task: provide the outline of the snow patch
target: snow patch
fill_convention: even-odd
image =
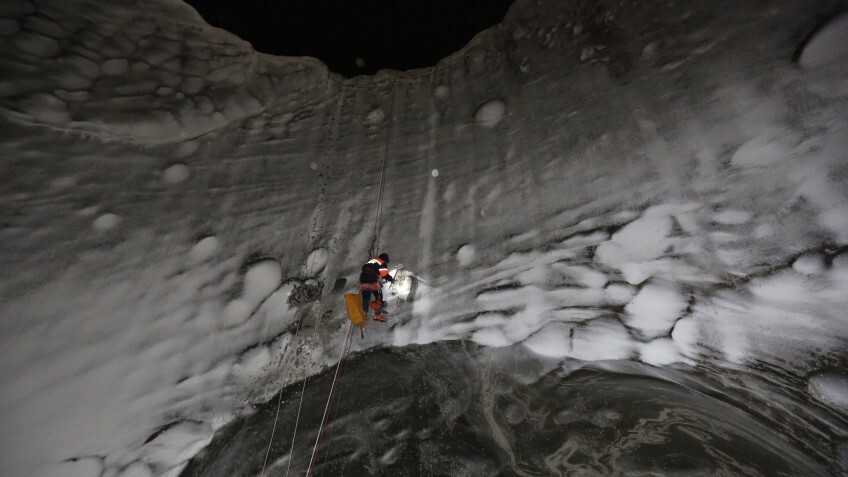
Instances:
[[[549,323],[521,343],[533,352],[542,356],[557,358],[563,358],[570,355],[571,350],[569,343],[573,327],[562,323]]]
[[[698,353],[699,330],[698,325],[695,320],[690,317],[686,317],[677,321],[674,326],[671,336],[674,343],[683,355],[690,357],[696,357]]]
[[[390,465],[396,463],[401,455],[402,448],[402,444],[393,447],[388,450],[380,459],[380,463],[383,465]]]
[[[244,285],[244,295],[245,300],[252,304],[257,304],[266,298],[276,289],[280,286],[282,279],[282,269],[279,262],[273,259],[265,259],[253,264],[245,274]]]
[[[663,366],[684,360],[681,355],[675,343],[672,339],[664,338],[660,338],[640,345],[639,350],[640,357],[643,362],[656,366]]]
[[[808,386],[809,393],[816,399],[839,411],[848,413],[848,376],[831,373],[822,373],[814,375],[809,381]]]
[[[93,216],[100,210],[100,206],[94,205],[92,205],[79,210],[77,213],[80,216],[85,217],[89,217]]]
[[[271,363],[271,354],[270,349],[266,346],[260,346],[250,350],[240,357],[239,361],[234,367],[234,372],[242,376],[246,376],[259,375],[265,366]]]
[[[819,215],[818,220],[822,225],[836,234],[840,242],[844,242],[848,241],[848,207],[838,206],[828,210],[824,211]]]
[[[848,13],[843,13],[830,21],[813,36],[804,47],[798,59],[799,64],[806,69],[811,69],[835,63],[843,63],[848,61],[848,19]]]
[[[477,124],[489,128],[493,127],[499,123],[505,115],[506,109],[506,105],[503,100],[497,99],[493,99],[479,106],[474,114],[474,119]]]
[[[618,321],[597,319],[592,321],[584,327],[575,328],[574,336],[572,340],[572,357],[583,360],[608,360],[629,358],[636,348],[633,341],[626,329]]]
[[[725,225],[740,225],[749,222],[753,216],[751,212],[739,210],[724,210],[713,215],[711,219],[717,223]]]
[[[566,249],[582,249],[588,247],[595,246],[610,239],[609,233],[599,231],[588,234],[580,234],[561,241],[561,246]]]
[[[547,267],[537,266],[516,274],[515,278],[517,282],[523,285],[544,285],[548,283],[551,275],[550,271]]]
[[[111,213],[106,213],[97,218],[93,223],[94,228],[100,230],[106,230],[114,228],[120,221],[120,217],[115,214]]]
[[[191,422],[182,422],[167,429],[150,442],[144,446],[143,450],[147,461],[169,465],[177,465],[186,462],[209,443],[213,436],[214,430],[210,424]]]
[[[663,255],[669,244],[667,237],[672,228],[672,223],[669,217],[654,217],[644,216],[627,225],[613,235],[610,240],[601,244],[596,251],[596,257],[604,264],[620,269],[626,264],[631,262],[653,260]]]
[[[539,233],[538,230],[529,230],[531,231],[524,232],[509,238],[509,243],[518,243],[525,242],[538,237]],[[500,194],[498,192],[498,195],[491,198],[496,201]]]
[[[623,284],[616,283],[608,286],[604,289],[604,293],[605,301],[611,305],[615,305],[624,304],[631,300],[635,292],[633,287]]]
[[[501,329],[497,328],[484,328],[473,333],[470,340],[481,345],[493,347],[504,347],[513,344],[511,340],[509,340]]]
[[[476,253],[476,248],[470,244],[466,244],[461,246],[457,252],[456,256],[459,263],[462,267],[468,267],[473,261],[475,257]]]
[[[624,264],[621,269],[622,274],[627,282],[633,285],[638,285],[653,277],[662,279],[666,281],[673,281],[694,284],[711,284],[721,282],[719,278],[699,268],[689,264],[682,260],[667,258],[661,258],[656,260]]]
[[[190,141],[185,141],[179,144],[176,149],[175,154],[176,158],[184,158],[190,156],[196,152],[200,148],[200,143],[196,140],[188,140]]]
[[[249,317],[253,309],[253,307],[246,301],[242,299],[235,299],[227,304],[223,311],[223,325],[226,327],[233,327],[243,324]]]
[[[504,325],[509,322],[509,317],[501,313],[484,313],[476,318],[473,323],[476,327],[483,328],[496,326],[500,326]]]
[[[830,275],[836,284],[841,285],[848,285],[848,254],[843,253],[833,259],[831,266],[831,271]]]
[[[624,309],[627,313],[626,320],[628,325],[641,331],[644,336],[654,338],[667,334],[676,320],[688,306],[687,300],[681,292],[678,286],[671,283],[652,283],[643,287],[636,296]]]
[[[220,248],[220,242],[218,238],[214,236],[207,236],[198,241],[192,248],[189,254],[190,261],[195,264],[202,262],[212,257]]]
[[[185,163],[175,163],[168,167],[163,174],[163,179],[170,184],[178,184],[184,182],[190,175],[190,169]]]
[[[755,296],[765,301],[773,302],[792,301],[802,299],[817,285],[810,282],[806,277],[787,272],[768,277],[767,279],[754,282],[755,286],[750,287],[749,291]]]
[[[772,165],[781,161],[788,156],[789,146],[782,141],[769,134],[763,134],[744,143],[733,155],[731,162],[734,166],[743,167],[760,167]]]
[[[799,273],[806,275],[818,275],[824,273],[827,269],[827,263],[824,255],[820,253],[807,253],[798,257],[792,264],[792,268]]]
[[[280,286],[282,279],[282,269],[278,261],[271,259],[265,259],[252,264],[244,276],[243,292],[241,297],[228,303],[223,311],[223,323],[225,327],[232,327],[240,325],[246,322],[258,305]]]
[[[323,271],[327,264],[331,253],[326,248],[317,248],[310,253],[305,262],[304,267],[305,272],[309,277],[313,277],[319,274]]]
[[[572,279],[582,286],[589,288],[594,288],[599,289],[604,287],[608,281],[607,275],[599,271],[587,266],[577,265],[567,265],[561,262],[553,263],[553,268],[558,270],[564,275]]]

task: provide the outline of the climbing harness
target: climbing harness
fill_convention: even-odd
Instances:
[[[364,339],[364,328],[367,320],[359,316],[362,312],[361,301],[358,301],[358,307],[352,307],[351,304],[357,304],[357,300],[346,295],[345,299],[351,320],[349,324],[343,348],[331,386],[323,417],[318,432],[307,472],[307,477],[311,476],[317,462],[318,452],[322,441],[325,428],[328,422],[329,413],[340,381],[340,372],[350,348],[353,326],[361,321],[361,335]],[[384,196],[384,186],[387,168],[389,148],[393,128],[390,127],[387,134],[381,171],[372,239],[368,252],[369,258],[375,256],[379,240],[380,227],[382,218],[382,208]],[[393,125],[395,105],[395,92],[398,75],[396,72],[392,81],[391,104],[392,112],[391,119]],[[354,295],[361,300],[361,295]]]
[[[363,339],[365,323],[364,315],[360,318],[354,311],[362,312],[360,294],[345,295],[346,306],[351,320],[349,324],[341,354],[337,365],[324,411],[307,470],[307,477],[311,476],[314,471],[325,428],[329,421],[330,412],[339,386],[345,361],[350,349],[353,326],[359,326]],[[386,175],[392,127],[387,134],[381,171],[371,246],[368,251],[369,257],[376,255],[376,250],[379,244],[380,225],[382,218],[382,209],[384,194],[384,184]],[[295,442],[305,391],[307,379],[304,378],[295,422],[286,475],[290,471]],[[282,398],[282,388],[281,388],[271,435],[260,475],[264,476],[274,437],[280,410]],[[391,105],[394,114],[395,90],[398,74],[396,73],[392,82]],[[292,342],[296,339],[302,320],[302,304],[298,310],[298,323]],[[311,233],[306,240],[311,240]],[[359,300],[348,297],[352,295]]]
[[[380,177],[371,243],[368,250],[368,258],[376,256],[378,248],[384,198],[385,181],[393,127],[389,127],[384,148],[384,154],[381,169]],[[361,338],[364,338],[364,333],[367,321],[364,311],[362,309],[361,296],[358,291],[357,293],[344,294],[345,303],[349,318],[352,324],[360,327],[360,332]],[[398,73],[395,73],[392,81],[391,96],[390,100],[392,111],[390,116],[391,124],[394,125],[395,95]]]

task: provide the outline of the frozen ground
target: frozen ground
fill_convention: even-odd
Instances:
[[[728,0],[706,5],[635,6],[612,2],[517,1],[502,25],[477,36],[465,49],[429,69],[341,80],[313,59],[276,58],[254,53],[247,43],[205,25],[193,11],[177,1],[14,0],[0,4],[0,251],[0,468],[5,476],[176,475],[219,428],[280,389],[335,363],[346,327],[341,295],[350,290],[370,244],[383,157],[388,157],[379,245],[417,278],[411,301],[392,300],[392,322],[370,326],[353,351],[464,339],[493,349],[518,344],[541,359],[632,360],[659,367],[701,366],[713,373],[764,368],[797,384],[789,393],[803,393],[832,418],[817,428],[831,444],[832,469],[846,469],[845,345],[848,338],[848,160],[844,16],[804,44],[820,20],[848,8],[846,1],[772,1],[756,6]],[[325,285],[320,300],[289,306],[291,291],[319,281]]]

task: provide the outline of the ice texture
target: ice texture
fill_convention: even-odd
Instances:
[[[493,127],[499,123],[505,115],[506,109],[505,103],[499,99],[492,99],[479,106],[475,112],[474,117],[475,121],[482,126],[489,128]]]
[[[175,163],[167,168],[163,173],[163,177],[166,182],[172,184],[178,184],[185,181],[190,175],[190,168],[186,164],[180,163]]]
[[[827,372],[817,374],[810,379],[808,387],[810,393],[818,400],[844,412],[848,412],[848,378],[844,375]]]
[[[120,222],[120,218],[115,214],[107,213],[100,216],[95,220],[93,224],[94,228],[101,230],[106,230],[110,229],[114,227]]]
[[[516,350],[549,362],[639,360],[655,368],[697,364],[708,370],[767,368],[810,379],[804,391],[833,412],[844,412],[843,380],[821,366],[841,359],[848,333],[848,192],[846,86],[841,42],[844,16],[802,47],[798,64],[792,61],[801,40],[824,16],[848,7],[847,1],[673,3],[659,10],[652,4],[603,0],[586,9],[579,2],[518,0],[501,24],[478,35],[464,48],[428,69],[343,79],[312,58],[280,58],[255,52],[248,43],[208,25],[182,1],[0,1],[0,212],[0,390],[0,459],[3,475],[175,475],[220,427],[285,386],[335,364],[348,327],[341,294],[355,292],[360,268],[374,248],[387,251],[411,278],[408,294],[390,297],[390,323],[370,326],[351,352],[455,339]],[[307,282],[327,284],[318,300],[291,304],[291,291]],[[379,458],[388,465],[403,452],[389,447]],[[836,436],[837,424],[816,423]]]
[[[197,241],[189,252],[190,258],[192,262],[202,262],[212,257],[215,253],[221,247],[220,242],[215,236],[208,236]]]
[[[650,284],[643,287],[635,297],[624,307],[627,314],[627,323],[632,327],[640,331],[644,336],[654,338],[668,334],[677,318],[681,317],[687,306],[687,298],[676,285],[669,284]]]
[[[814,68],[835,63],[845,64],[848,60],[848,49],[846,45],[848,41],[848,13],[843,13],[825,24],[809,41],[802,50],[798,60],[801,65],[806,68]]]

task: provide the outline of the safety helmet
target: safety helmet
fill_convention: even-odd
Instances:
[[[388,254],[384,253],[380,253],[382,254],[378,255],[378,258],[388,263],[390,261],[389,258]]]

